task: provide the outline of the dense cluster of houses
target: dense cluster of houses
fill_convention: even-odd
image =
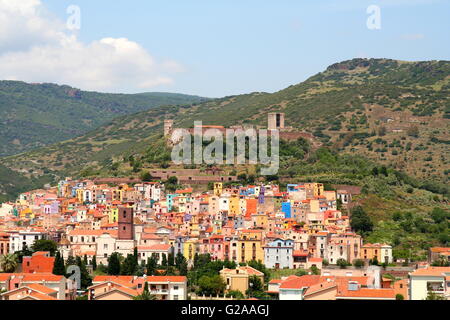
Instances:
[[[112,253],[131,254],[137,248],[139,263],[155,255],[161,263],[164,256],[182,254],[191,268],[196,254],[210,254],[212,260],[230,260],[242,265],[234,270],[222,270],[221,275],[227,281],[227,290],[232,290],[232,282],[243,291],[251,274],[260,276],[257,270],[241,266],[252,260],[260,260],[269,269],[310,269],[314,267],[322,271],[322,275],[293,276],[282,279],[274,279],[269,284],[269,291],[278,294],[280,299],[309,299],[327,297],[342,299],[354,297],[358,291],[367,297],[387,297],[394,300],[397,293],[393,287],[384,288],[382,277],[370,268],[363,268],[365,274],[337,275],[338,269],[330,269],[329,274],[324,273],[327,265],[332,266],[343,260],[351,263],[356,260],[371,261],[388,264],[393,262],[391,245],[363,243],[362,237],[351,230],[349,217],[338,210],[338,202],[345,206],[351,201],[352,194],[347,190],[327,191],[321,183],[288,184],[286,191],[281,191],[277,184],[261,184],[226,188],[221,181],[214,184],[214,189],[207,192],[196,192],[191,188],[180,189],[173,192],[166,191],[163,184],[156,182],[143,182],[132,185],[122,184],[117,185],[97,184],[90,180],[72,180],[68,178],[54,187],[22,193],[15,202],[3,203],[0,208],[0,255],[16,252],[31,247],[37,239],[50,239],[56,242],[63,257],[86,256],[89,262],[95,257],[97,263],[106,264]],[[37,299],[45,295],[50,299],[69,299],[73,293],[71,281],[51,274],[51,257],[44,252],[24,258],[21,274],[0,274],[0,286],[8,292],[1,297],[8,299],[19,296]],[[88,292],[89,299],[117,299],[134,297],[141,292],[143,283],[148,282],[152,291],[162,299],[187,299],[187,277],[172,276],[149,277],[115,276],[96,276]],[[404,296],[409,298],[408,283],[404,283]],[[42,281],[35,283],[31,280],[38,273]],[[448,276],[444,276],[444,289],[448,287]],[[449,275],[449,267],[442,271]],[[47,286],[53,280],[55,287]]]

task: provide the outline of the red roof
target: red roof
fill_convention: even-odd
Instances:
[[[304,276],[298,277],[296,276],[290,277],[281,283],[280,288],[281,289],[300,289],[305,287],[309,287],[320,282],[321,275],[305,275]]]

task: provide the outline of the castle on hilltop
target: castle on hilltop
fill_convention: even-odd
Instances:
[[[301,131],[295,128],[291,127],[285,126],[285,113],[275,112],[277,113],[268,113],[268,123],[267,127],[250,125],[239,125],[231,126],[230,129],[240,129],[244,130],[251,129],[256,129],[279,130],[280,139],[291,141],[296,140],[302,137],[314,143],[314,136],[307,132]],[[180,138],[175,134],[173,137],[173,133],[178,130],[182,129],[186,130],[192,134],[194,133],[194,129],[198,129],[198,127],[196,126],[192,128],[174,128],[174,120],[170,119],[166,119],[164,122],[164,135],[168,140],[170,144],[174,144]],[[225,134],[227,128],[223,126],[211,125],[202,125],[201,128],[204,132],[209,129],[215,129],[220,131]]]

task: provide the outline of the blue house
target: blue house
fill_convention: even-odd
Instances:
[[[284,214],[285,214],[285,218],[291,218],[291,202],[283,202],[282,205],[282,209],[281,209]]]

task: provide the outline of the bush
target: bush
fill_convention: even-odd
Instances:
[[[340,267],[341,269],[345,269],[348,265],[349,267],[349,264],[345,259],[341,258],[337,260],[336,265]]]
[[[355,259],[353,262],[353,265],[357,268],[361,268],[365,266],[365,262],[363,260],[359,259]]]

